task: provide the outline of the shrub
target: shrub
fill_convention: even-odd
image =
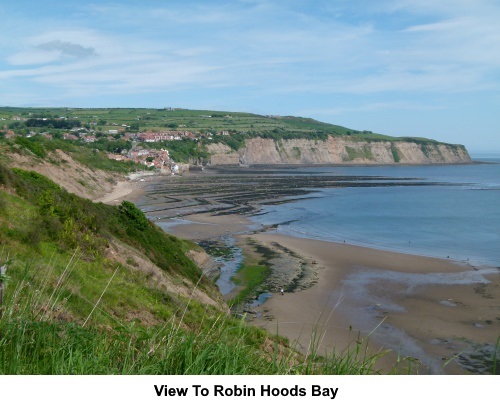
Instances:
[[[15,139],[15,143],[27,149],[31,152],[37,156],[41,158],[45,158],[47,155],[47,153],[43,145],[35,141],[30,140],[29,138],[22,137],[18,137]]]

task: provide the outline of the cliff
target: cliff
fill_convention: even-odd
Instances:
[[[335,137],[329,136],[327,140],[287,139],[278,140],[258,138],[247,139],[244,146],[236,152],[225,145],[219,144],[208,145],[212,165],[261,164],[302,164],[306,165],[337,164],[456,164],[472,162],[465,146],[445,144],[432,141],[408,140],[386,141],[364,141],[350,137]]]

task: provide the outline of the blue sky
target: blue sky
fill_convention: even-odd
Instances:
[[[360,130],[369,130],[395,136],[421,136],[464,145],[472,152],[500,153],[500,2],[496,0],[296,0],[134,1],[46,1],[1,0],[0,8],[0,106],[129,107],[178,107],[303,116]]]

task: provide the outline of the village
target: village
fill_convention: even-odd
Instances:
[[[210,132],[193,132],[185,130],[178,130],[130,132],[130,125],[113,123],[109,125],[117,129],[98,130],[98,122],[90,122],[86,125],[74,127],[62,131],[58,129],[54,130],[52,125],[46,125],[47,121],[68,122],[67,117],[57,118],[37,118],[37,124],[39,121],[41,131],[35,131],[33,127],[28,131],[20,131],[13,129],[5,124],[3,128],[3,134],[5,138],[13,138],[19,136],[30,138],[38,135],[50,140],[56,137],[68,141],[76,141],[88,145],[104,140],[112,142],[117,141],[126,141],[130,148],[118,148],[111,152],[107,152],[108,158],[118,161],[128,161],[143,165],[150,169],[174,174],[179,172],[179,165],[170,156],[169,151],[165,148],[160,148],[156,145],[149,148],[144,144],[157,144],[161,142],[190,140],[198,141],[202,138],[211,140],[214,134]],[[22,123],[27,127],[29,123],[27,118],[16,116],[11,118],[12,121]],[[229,131],[223,130],[216,133],[216,135],[229,136]]]

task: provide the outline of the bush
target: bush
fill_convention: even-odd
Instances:
[[[28,138],[22,137],[18,137],[15,139],[15,143],[27,149],[37,156],[41,158],[45,158],[47,156],[47,152],[43,146],[43,145],[39,143]]]
[[[133,227],[139,230],[143,231],[147,229],[149,225],[149,222],[143,212],[139,209],[132,203],[127,201],[123,201],[119,207],[120,212],[121,212],[126,216]]]

